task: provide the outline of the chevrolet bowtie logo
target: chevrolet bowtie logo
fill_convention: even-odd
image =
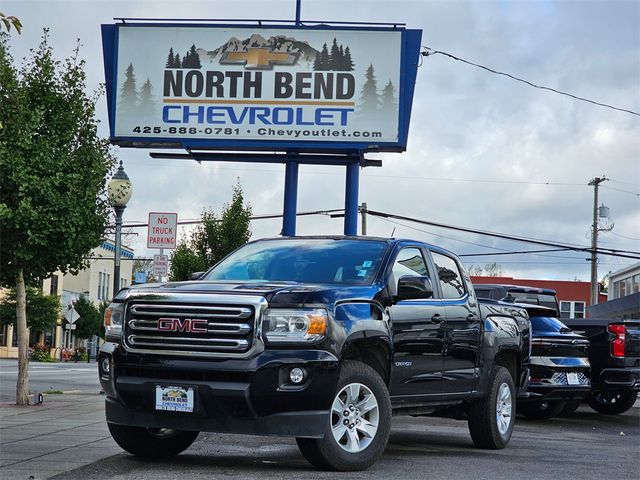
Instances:
[[[268,48],[262,47],[252,47],[243,52],[225,52],[220,60],[220,64],[242,64],[247,69],[261,70],[272,69],[273,65],[294,65],[298,57],[298,53],[276,52],[272,51]]]

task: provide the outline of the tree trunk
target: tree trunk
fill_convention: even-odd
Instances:
[[[29,404],[28,371],[29,357],[28,353],[29,331],[27,327],[26,308],[26,291],[23,270],[19,269],[16,278],[16,320],[18,347],[18,373],[16,389],[16,404],[24,406]]]

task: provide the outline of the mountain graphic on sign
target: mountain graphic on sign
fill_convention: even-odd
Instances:
[[[267,48],[273,52],[278,52],[294,54],[298,54],[298,61],[304,61],[312,64],[318,51],[306,42],[297,40],[293,37],[287,37],[283,35],[270,36],[267,40],[261,34],[252,34],[251,36],[242,40],[235,37],[230,38],[227,42],[213,50],[209,50],[198,48],[197,52],[202,63],[218,61],[226,52],[245,52],[250,48],[257,48],[255,47]]]

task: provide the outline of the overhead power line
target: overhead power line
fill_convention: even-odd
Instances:
[[[538,89],[546,90],[551,92],[570,97],[574,99],[590,103],[596,105],[631,114],[633,115],[640,116],[640,113],[628,109],[622,108],[599,102],[565,92],[549,87],[536,84],[508,73],[495,70],[486,66],[469,61],[443,51],[435,50],[426,46],[422,47],[428,51],[421,52],[421,55],[428,56],[436,54],[440,54],[455,60],[477,67],[498,75],[502,75],[510,78]]]
[[[480,230],[428,221],[404,216],[367,209],[368,214],[380,217],[412,222],[427,225],[459,231],[509,240],[513,241],[569,250],[591,253],[592,249],[588,247],[569,245],[551,241],[526,238],[494,232]],[[605,248],[600,247],[596,250],[598,254],[625,258],[640,259],[640,252]]]

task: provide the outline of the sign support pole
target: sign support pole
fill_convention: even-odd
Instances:
[[[347,163],[346,170],[345,204],[344,234],[348,236],[357,236],[358,211],[359,176],[359,170],[360,166],[358,161]]]
[[[284,203],[283,214],[283,221],[282,236],[295,236],[296,232],[297,197],[298,183],[298,177],[299,163],[296,161],[289,161],[286,163],[285,178]]]

